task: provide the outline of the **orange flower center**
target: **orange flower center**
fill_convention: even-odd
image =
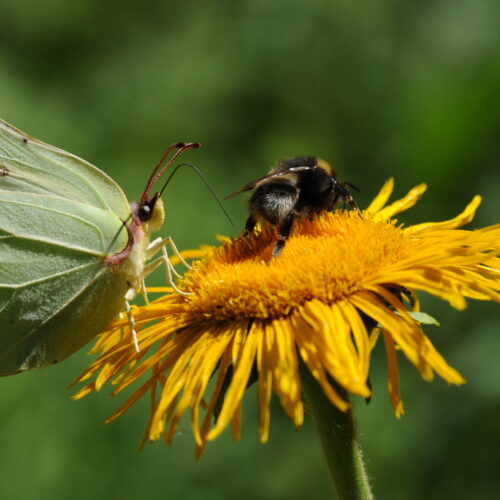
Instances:
[[[266,228],[259,234],[252,234],[246,239],[231,240],[220,249],[216,249],[210,257],[196,264],[191,272],[187,273],[180,286],[184,290],[195,293],[185,298],[179,296],[176,301],[184,312],[200,319],[229,320],[252,317],[264,319],[286,316],[294,309],[313,299],[318,299],[324,303],[332,303],[342,299],[363,288],[363,283],[391,265],[411,255],[411,240],[405,232],[390,222],[376,222],[367,214],[362,218],[354,212],[338,211],[334,213],[324,213],[310,220],[305,219],[297,223],[293,235],[287,242],[281,255],[276,258],[270,257],[276,238],[274,231]]]

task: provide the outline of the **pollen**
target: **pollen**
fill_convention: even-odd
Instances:
[[[262,319],[283,317],[314,298],[328,305],[344,299],[365,287],[365,282],[385,268],[410,256],[416,245],[401,228],[390,222],[375,222],[366,212],[362,218],[355,212],[339,211],[335,213],[325,213],[299,222],[281,254],[273,259],[271,254],[276,238],[274,231],[266,228],[260,232],[228,242],[220,249],[215,249],[210,257],[199,263],[187,276],[181,285],[192,294],[185,299],[179,297],[178,304],[195,319],[232,320],[251,317]]]

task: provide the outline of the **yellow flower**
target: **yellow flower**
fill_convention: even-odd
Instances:
[[[425,190],[425,185],[416,186],[402,199],[386,206],[394,184],[390,179],[360,218],[357,213],[344,211],[326,213],[298,222],[280,257],[270,259],[276,235],[267,227],[245,239],[227,240],[221,248],[209,248],[178,285],[192,295],[168,293],[148,305],[133,308],[140,348],[139,355],[135,352],[126,320],[118,319],[100,337],[93,351],[102,354],[80,377],[78,381],[96,377],[75,396],[82,397],[113,379],[116,394],[143,376],[142,384],[111,418],[116,418],[147,392],[151,397],[151,416],[144,439],[156,440],[163,435],[170,442],[184,413],[190,409],[192,428],[199,455],[207,440],[214,440],[231,422],[234,438],[239,436],[242,397],[251,377],[257,377],[260,418],[260,437],[264,443],[268,438],[270,419],[269,403],[272,390],[277,395],[284,410],[298,427],[304,422],[299,366],[302,362],[312,374],[332,403],[344,411],[349,403],[336,391],[332,380],[351,394],[370,397],[368,382],[370,355],[381,331],[386,351],[391,401],[397,417],[404,413],[399,391],[397,352],[401,350],[427,381],[436,373],[450,384],[464,384],[462,376],[443,359],[423,332],[419,321],[416,291],[426,291],[445,300],[459,310],[466,306],[465,298],[499,301],[500,225],[473,231],[457,230],[472,219],[481,199],[477,195],[460,215],[449,221],[406,227],[398,223],[392,216],[413,206]]]

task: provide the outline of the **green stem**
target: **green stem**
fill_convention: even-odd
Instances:
[[[302,363],[301,368],[301,380],[306,401],[313,417],[321,440],[324,453],[333,483],[334,492],[339,500],[372,500],[373,496],[363,460],[361,447],[356,435],[355,424],[351,410],[344,412],[335,407],[325,395],[322,389],[306,367]],[[337,386],[336,389],[342,397],[348,401],[348,396],[344,390]]]

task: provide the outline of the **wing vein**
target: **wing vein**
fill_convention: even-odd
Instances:
[[[96,264],[96,262],[90,262],[90,263],[79,265],[81,266],[74,267],[61,272],[48,275],[42,278],[38,279],[31,280],[20,284],[10,285],[6,283],[0,283],[0,289],[7,289],[20,290],[25,287],[42,283],[60,277],[67,275],[71,275],[73,273],[84,269],[92,266]]]
[[[40,165],[41,161],[52,163],[64,172],[70,172],[80,180],[94,195],[98,207],[114,213],[112,206],[107,198],[109,187],[122,200],[118,202],[118,198],[113,198],[114,202],[120,203],[120,210],[129,205],[123,192],[113,179],[92,164],[73,154],[40,141],[28,135],[0,119],[0,141],[4,141],[4,144],[9,144],[11,148],[19,153],[19,157],[27,157],[33,164],[26,163],[27,167],[50,174],[68,183],[65,177],[52,169],[44,169]],[[5,153],[4,159],[15,161],[22,165],[7,147],[0,145],[0,149]],[[101,191],[92,181],[92,176],[107,188]],[[80,191],[83,196],[87,194],[85,189],[75,189],[75,193]],[[26,147],[23,139],[27,139],[31,148]],[[39,187],[47,191],[43,185]],[[122,201],[126,202],[121,205]]]
[[[94,276],[92,280],[88,281],[84,286],[73,295],[56,311],[51,315],[44,319],[44,321],[37,325],[20,338],[7,349],[3,352],[8,353],[12,349],[22,342],[28,337],[32,335],[38,329],[42,327],[49,321],[72,303],[92,285],[94,284],[96,280],[100,277],[103,271],[102,270]]]
[[[101,248],[104,248],[104,235],[100,227],[96,225],[92,222],[76,215],[67,213],[62,211],[51,208],[16,200],[11,200],[5,201],[4,199],[4,203],[9,203],[15,205],[25,206],[56,214],[61,215],[80,222],[95,230],[99,238]],[[7,233],[15,235],[17,234],[15,233],[5,230]]]

